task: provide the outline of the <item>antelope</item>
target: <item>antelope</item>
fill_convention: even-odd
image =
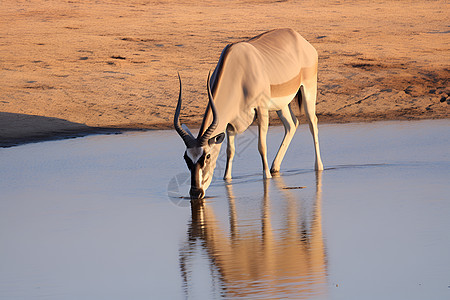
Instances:
[[[182,101],[182,87],[181,78],[178,73],[180,86],[179,96],[174,118],[174,127],[186,145],[184,157],[191,174],[191,183],[190,194],[191,200],[202,199],[211,182],[219,153],[226,131],[227,143],[227,160],[224,179],[231,180],[232,163],[235,152],[235,135],[245,131],[256,119],[258,127],[258,148],[262,161],[264,178],[266,179],[279,172],[281,163],[299,123],[290,106],[291,101],[296,97],[301,109],[305,112],[313,139],[315,151],[315,170],[323,170],[319,147],[317,120],[315,110],[317,86],[318,54],[314,47],[293,29],[276,29],[261,34],[248,40],[227,45],[223,50],[213,73],[208,75],[207,88],[209,101],[196,139],[186,126],[182,126],[179,119]],[[285,135],[269,170],[266,139],[269,122],[269,111],[275,110],[285,129]]]

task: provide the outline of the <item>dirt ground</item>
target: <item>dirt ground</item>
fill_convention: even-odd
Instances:
[[[117,128],[170,128],[178,95],[178,70],[183,80],[184,104],[181,119],[192,126],[199,126],[207,102],[206,81],[208,71],[214,68],[222,49],[228,44],[248,38],[274,28],[289,27],[298,30],[319,52],[319,93],[317,103],[319,122],[357,122],[362,121],[449,118],[450,5],[448,1],[381,0],[375,1],[236,1],[209,1],[99,0],[95,1],[81,0],[11,0],[2,2],[0,15],[0,141],[12,141],[86,132],[98,127]]]

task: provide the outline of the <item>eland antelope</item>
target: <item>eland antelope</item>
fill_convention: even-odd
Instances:
[[[191,199],[201,199],[210,185],[222,142],[227,132],[227,161],[224,179],[231,179],[232,162],[235,151],[235,135],[246,130],[256,118],[259,130],[258,147],[262,161],[264,178],[271,178],[271,174],[279,172],[282,160],[299,123],[290,107],[290,103],[294,98],[298,99],[299,106],[305,111],[313,138],[315,149],[315,170],[323,170],[319,147],[316,110],[318,56],[314,47],[293,29],[276,29],[259,35],[248,40],[227,45],[223,50],[212,76],[208,76],[207,87],[209,102],[197,138],[194,137],[187,127],[181,125],[179,118],[182,100],[182,83],[179,75],[180,87],[179,96],[174,118],[174,127],[183,140],[187,148],[184,154],[184,158],[191,173],[191,184],[190,193]],[[276,111],[285,128],[285,135],[270,169],[268,165],[266,138],[268,127],[269,111]]]

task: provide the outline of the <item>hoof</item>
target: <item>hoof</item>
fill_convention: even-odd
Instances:
[[[272,174],[271,176],[270,172],[266,173],[263,173],[263,177],[264,179],[268,179],[272,178]]]
[[[231,176],[225,176],[224,175],[223,180],[227,182],[231,182],[232,178]]]
[[[224,173],[223,180],[228,181],[232,179],[231,171],[227,169]]]
[[[271,169],[271,172],[270,170],[272,177],[280,177],[280,171],[278,170]]]
[[[278,175],[280,173],[279,170],[273,169],[271,169],[270,172],[272,175]]]

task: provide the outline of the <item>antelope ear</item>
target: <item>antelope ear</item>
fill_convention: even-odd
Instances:
[[[222,143],[225,137],[225,133],[224,132],[217,135],[216,136],[209,139],[208,143],[210,146],[214,144],[218,144]]]

